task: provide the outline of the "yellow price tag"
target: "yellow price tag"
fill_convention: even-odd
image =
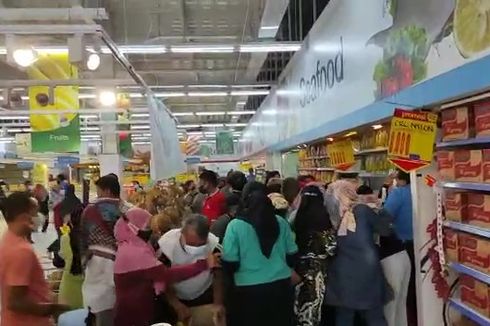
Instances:
[[[331,144],[327,145],[327,149],[328,155],[330,159],[331,165],[336,168],[342,170],[346,170],[355,164],[354,152],[353,150],[352,141],[349,139],[344,139],[346,140],[337,141]]]

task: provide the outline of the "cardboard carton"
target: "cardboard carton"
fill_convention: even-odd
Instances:
[[[444,228],[443,232],[444,238],[443,243],[444,241],[444,246],[446,257],[447,260],[453,262],[458,262],[458,234],[457,232],[453,230],[448,228]]]
[[[483,149],[482,152],[482,181],[488,183],[490,183],[490,149]]]
[[[454,152],[454,168],[455,178],[457,181],[470,182],[483,182],[482,165],[482,150],[470,150],[462,149]]]
[[[460,222],[466,219],[467,211],[467,194],[460,192],[453,192],[449,191],[445,193],[444,203],[445,211],[445,219]]]
[[[461,139],[465,139],[469,138],[470,132],[470,126],[469,111],[468,107],[459,107],[457,108],[451,108],[443,110],[441,114],[442,118],[442,140],[445,141],[456,140]]]
[[[474,225],[482,227],[490,227],[490,196],[480,193],[468,193],[467,198],[468,205],[467,210],[467,219],[468,223]]]
[[[454,152],[450,151],[438,151],[437,154],[437,163],[440,176],[442,180],[452,181],[455,180],[454,167]]]
[[[490,273],[490,242],[487,240],[471,234],[460,232],[458,235],[458,244],[459,262],[469,267],[471,267],[486,273]]]
[[[475,137],[481,137],[490,136],[490,101],[479,103],[480,104],[475,104],[474,109],[475,131]]]
[[[465,304],[473,308],[484,315],[489,317],[489,290],[487,284],[479,281],[469,276],[461,274],[459,279],[461,295],[461,301]]]

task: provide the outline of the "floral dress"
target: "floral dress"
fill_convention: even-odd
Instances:
[[[295,270],[302,277],[302,282],[297,285],[295,289],[295,299],[294,310],[296,318],[296,326],[318,326],[321,322],[323,303],[326,289],[328,258],[335,254],[336,244],[336,236],[334,231],[325,231],[323,232],[312,232],[309,236],[306,246],[300,252],[299,261]]]

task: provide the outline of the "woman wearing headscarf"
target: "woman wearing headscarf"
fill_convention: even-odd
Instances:
[[[193,264],[177,266],[168,268],[156,259],[154,249],[148,241],[152,233],[150,227],[151,214],[140,208],[131,208],[124,216],[117,221],[114,230],[114,234],[118,244],[114,267],[114,277],[116,297],[114,325],[123,326],[146,326],[151,324],[155,316],[154,302],[155,294],[165,291],[167,283],[178,282],[196,276],[206,269],[216,267],[213,255],[207,260],[200,260]]]
[[[79,309],[83,307],[82,287],[83,281],[83,274],[80,247],[81,217],[83,210],[83,206],[80,201],[72,200],[70,209],[69,219],[65,225],[61,228],[60,249],[59,255],[64,261],[64,270],[59,291],[59,298],[60,302],[69,305],[71,309]],[[68,185],[68,194],[72,191],[74,197],[74,189],[73,185]]]
[[[381,265],[377,248],[374,239],[374,235],[382,230],[379,226],[380,219],[376,212],[368,206],[360,202],[356,192],[357,183],[346,180],[338,180],[329,186],[330,192],[336,202],[336,209],[340,218],[340,222],[337,233],[337,252],[328,271],[329,280],[327,284],[326,299],[327,303],[336,307],[336,326],[353,326],[356,312],[360,314],[367,326],[387,326],[383,311],[383,306],[388,301],[389,293]]]
[[[228,313],[233,314],[233,326],[265,326],[276,325],[287,326],[294,325],[293,316],[294,293],[291,281],[291,268],[294,264],[297,252],[297,246],[293,239],[292,232],[286,220],[275,215],[271,200],[267,196],[267,189],[262,183],[252,182],[245,186],[242,196],[242,202],[238,210],[236,218],[231,221],[227,227],[223,243],[223,254],[222,258],[224,269],[233,275],[236,287],[233,292],[231,299],[236,308]]]
[[[327,279],[326,275],[328,259],[334,255],[336,246],[336,238],[326,209],[324,205],[323,193],[320,188],[314,185],[304,187],[301,193],[301,202],[293,224],[293,229],[296,236],[296,241],[298,248],[299,259],[295,269],[302,280],[296,287],[294,312],[297,326],[319,326],[322,320],[322,310]]]

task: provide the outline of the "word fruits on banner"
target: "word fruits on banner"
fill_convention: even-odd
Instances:
[[[328,155],[330,159],[331,165],[337,169],[342,170],[346,170],[353,166],[355,163],[354,153],[351,139],[346,139],[344,140],[338,141],[331,144],[327,145],[327,149]]]
[[[400,109],[395,109],[394,115],[391,122],[391,130],[389,139],[388,154],[388,159],[396,166],[406,172],[409,172],[430,165],[433,155],[433,145],[435,141],[437,126],[437,115],[429,112],[417,112]]]

